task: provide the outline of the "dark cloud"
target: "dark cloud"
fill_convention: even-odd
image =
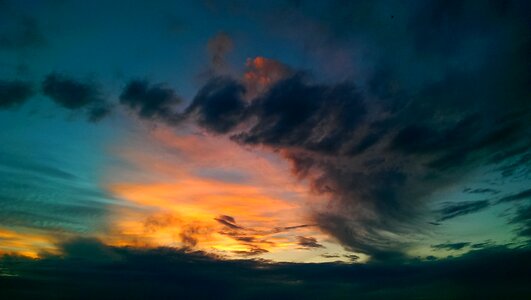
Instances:
[[[350,262],[354,262],[358,261],[360,257],[358,255],[352,254],[343,255],[329,254],[322,254],[321,257],[328,258],[336,258],[339,260],[336,261],[341,262],[339,259],[341,258],[347,258]]]
[[[134,80],[129,82],[120,95],[120,103],[138,114],[138,116],[145,119],[165,122],[169,124],[174,124],[179,121],[180,117],[176,110],[177,105],[181,104],[181,100],[171,88],[169,88],[162,84],[151,84],[147,81],[143,80]]]
[[[193,116],[199,125],[217,134],[224,133],[240,144],[265,146],[281,154],[292,163],[292,170],[297,177],[309,180],[315,193],[329,196],[333,200],[327,210],[314,213],[314,218],[320,227],[357,252],[380,253],[384,257],[395,257],[402,249],[399,240],[391,241],[380,235],[387,230],[401,235],[416,231],[416,223],[426,211],[425,197],[437,190],[458,181],[469,172],[491,162],[496,154],[513,152],[494,163],[499,165],[526,153],[513,151],[531,143],[526,137],[527,113],[516,116],[505,108],[496,95],[487,95],[470,81],[479,74],[455,73],[440,81],[421,88],[415,95],[411,95],[407,106],[392,112],[378,102],[395,101],[391,98],[379,99],[348,82],[337,84],[318,84],[305,74],[298,73],[275,83],[267,91],[245,102],[244,87],[237,81],[226,78],[215,78],[207,83],[187,110],[188,116]],[[487,208],[489,200],[451,204],[439,211],[441,221]],[[462,97],[476,98],[481,96],[491,106],[499,107],[499,111],[478,111],[473,103],[458,101]]]
[[[237,223],[234,217],[226,215],[221,215],[213,219],[223,226],[223,229],[218,232],[218,233],[226,236],[240,243],[240,245],[245,246],[248,250],[232,251],[233,253],[244,257],[254,256],[270,252],[263,248],[263,245],[273,245],[276,243],[270,240],[271,236],[276,234],[307,227],[312,225],[301,225],[282,227],[277,227],[270,229],[259,229],[243,226]],[[298,236],[297,241],[298,245],[305,248],[317,248],[322,247],[315,238]]]
[[[351,262],[355,262],[355,261],[359,260],[360,257],[358,255],[352,254],[348,254],[350,255],[345,255],[342,257],[348,258]]]
[[[22,81],[14,81],[0,80],[0,109],[6,109],[20,105],[27,101],[34,93],[33,87],[30,83]]]
[[[88,257],[91,261],[98,262],[110,262],[115,261],[120,259],[119,255],[112,248],[107,246],[103,244],[98,240],[93,238],[86,238],[82,237],[63,241],[60,246],[64,256],[68,257],[69,259],[80,260],[86,260]]]
[[[261,248],[255,245],[249,244],[245,246],[251,247],[249,248],[251,249],[244,251],[242,250],[232,251],[233,253],[244,257],[248,257],[260,255],[269,252],[268,250]]]
[[[161,228],[163,228],[174,225],[178,225],[179,219],[175,216],[171,214],[155,214],[157,215],[152,215],[148,216],[146,220],[144,222],[144,227],[145,231],[149,233],[153,233],[160,229]]]
[[[473,213],[478,212],[487,208],[490,206],[489,200],[480,200],[476,201],[472,201],[452,202],[445,203],[442,208],[436,211],[440,216],[438,219],[438,222]]]
[[[90,109],[88,113],[88,120],[91,122],[95,122],[99,121],[109,115],[112,111],[112,106],[107,104],[99,104]]]
[[[196,246],[199,241],[199,238],[211,233],[211,229],[197,224],[187,224],[185,225],[181,225],[181,230],[179,235],[183,244],[187,247],[192,248]]]
[[[519,206],[516,211],[515,215],[510,219],[510,223],[512,224],[516,224],[518,226],[517,231],[518,235],[527,238],[531,238],[531,205],[527,204],[528,205]]]
[[[99,101],[99,93],[93,85],[81,82],[56,73],[52,73],[45,78],[42,84],[42,90],[45,95],[51,98],[58,104],[68,109],[78,109]]]
[[[232,217],[224,215],[222,215],[217,218],[215,218],[216,221],[232,229],[242,229],[244,228],[237,225],[236,224],[235,219]]]
[[[531,262],[531,254],[528,248],[510,250],[504,247],[493,247],[472,252],[457,258],[428,261],[410,261],[406,264],[361,264],[327,263],[315,264],[277,263],[255,260],[225,260],[195,251],[167,248],[149,249],[109,247],[93,239],[82,239],[65,241],[60,247],[61,256],[47,255],[40,259],[30,259],[14,256],[3,256],[0,260],[0,295],[10,299],[24,299],[36,296],[40,299],[89,299],[97,297],[101,299],[188,298],[201,299],[281,299],[297,297],[309,299],[377,299],[381,298],[404,299],[420,298],[439,299],[523,299],[531,292],[527,283],[531,278],[528,266]]]
[[[498,200],[499,203],[508,202],[518,201],[527,199],[531,199],[531,189],[527,189],[512,195],[506,196]]]
[[[91,82],[82,82],[66,76],[55,73],[50,73],[44,80],[42,84],[42,92],[60,106],[73,111],[83,111],[86,115],[89,121],[94,122],[98,121],[110,113],[111,109],[109,104],[103,99],[98,86]]]
[[[328,258],[339,258],[342,256],[335,254],[325,254],[327,253],[323,254],[322,253],[321,257]]]
[[[302,2],[296,4],[283,2],[265,6],[240,4],[227,11],[263,21],[272,30],[302,40],[310,50],[330,54],[330,48],[340,48],[350,53],[361,47],[371,55],[360,56],[353,80],[331,80],[321,72],[330,62],[331,54],[311,73],[291,70],[259,92],[245,90],[245,80],[214,78],[201,89],[188,111],[202,127],[216,134],[224,134],[245,146],[259,146],[277,152],[291,163],[294,175],[309,182],[313,192],[330,198],[327,208],[312,212],[312,217],[321,230],[332,235],[347,248],[384,259],[400,259],[408,245],[403,237],[418,233],[432,213],[428,201],[435,192],[462,182],[470,174],[481,169],[493,169],[504,177],[525,181],[531,171],[531,159],[529,81],[531,68],[527,58],[531,45],[529,38],[528,4],[523,1],[510,1],[481,5],[475,1],[450,2],[434,0],[399,5],[390,1],[372,3],[333,1],[312,5]],[[439,222],[487,209],[492,203],[488,200],[445,203],[436,213]],[[468,193],[495,194],[494,188],[468,189]]]
[[[489,240],[487,240],[487,241],[479,243],[476,243],[469,246],[473,249],[481,249],[491,247],[493,246],[493,242]]]
[[[449,186],[457,184],[479,169],[494,169],[505,177],[516,179],[531,172],[529,80],[531,69],[527,58],[530,48],[528,18],[529,5],[522,1],[510,1],[480,5],[474,1],[423,1],[398,5],[391,2],[370,3],[334,1],[312,5],[301,2],[271,4],[271,10],[237,1],[237,10],[266,22],[274,30],[286,31],[288,36],[298,35],[313,48],[319,42],[323,49],[329,49],[328,42],[350,53],[354,44],[371,55],[360,57],[354,79],[334,81],[320,73],[326,67],[318,66],[314,72],[297,72],[281,63],[273,64],[280,76],[260,89],[249,84],[245,78],[240,80],[219,75],[227,72],[214,72],[182,114],[176,110],[180,100],[173,90],[162,85],[152,85],[146,81],[131,81],[120,95],[120,102],[145,119],[177,124],[184,119],[192,120],[213,134],[223,134],[244,146],[257,146],[276,152],[290,162],[294,176],[309,183],[313,192],[330,200],[326,208],[312,211],[312,218],[322,231],[333,236],[348,249],[369,254],[377,260],[401,260],[408,245],[404,237],[424,231],[425,217],[433,213],[428,202],[431,196]],[[46,80],[64,88],[44,90],[59,104],[70,109],[84,108],[100,96],[91,86],[51,74]],[[480,211],[492,205],[490,200],[444,203],[436,213],[439,222]],[[226,69],[226,56],[234,46],[227,34],[218,34],[207,45],[213,69]],[[242,241],[252,241],[252,237],[237,231],[251,231],[224,217],[216,220],[225,226],[228,234]],[[524,195],[500,195],[501,202],[523,199]],[[465,191],[474,194],[495,193],[492,187]],[[95,118],[106,115],[105,109],[89,110]],[[190,229],[189,244],[194,245],[194,229]],[[330,56],[321,64],[329,64]]]
[[[511,162],[503,165],[498,168],[497,171],[500,171],[503,176],[507,178],[512,177],[520,178],[524,177],[524,178],[530,174],[529,166],[531,163],[531,153],[524,148],[524,146],[519,149],[511,150],[501,153],[495,157],[495,161],[497,162],[501,159],[508,157],[511,159]]]
[[[291,226],[283,227],[278,227],[274,228],[273,232],[277,233],[280,232],[288,230],[298,229],[299,228],[303,228],[307,227],[316,226],[315,224],[304,224],[302,225]]]
[[[302,146],[318,152],[332,153],[340,151],[349,141],[350,134],[349,130],[353,129],[365,113],[365,109],[361,96],[355,87],[348,83],[332,86],[328,86],[309,83],[303,74],[297,74],[275,84],[266,94],[255,99],[249,104],[245,103],[244,96],[245,88],[240,82],[224,77],[217,77],[212,79],[200,90],[192,103],[187,110],[187,114],[195,116],[199,124],[217,133],[227,133],[239,124],[247,119],[256,120],[248,130],[233,136],[233,139],[246,144],[262,144],[280,147]]]
[[[460,250],[464,248],[469,246],[471,244],[468,242],[459,242],[457,243],[446,243],[434,245],[431,246],[431,248],[438,250]]]
[[[470,188],[466,188],[462,191],[465,193],[474,194],[492,194],[494,195],[500,193],[500,191],[495,189],[489,188],[476,188],[474,189]]]
[[[190,117],[194,118],[199,124],[216,133],[226,133],[235,127],[238,123],[242,121],[245,105],[243,98],[244,89],[243,85],[231,79],[222,77],[216,77],[209,80],[205,85],[197,94],[192,103],[186,110],[186,114]]]
[[[297,236],[297,244],[303,248],[324,248],[324,246],[319,243],[318,242],[315,238],[311,237]]]
[[[310,83],[303,74],[297,74],[286,79],[279,81],[269,89],[267,93],[253,100],[247,110],[249,115],[257,121],[246,131],[233,136],[234,139],[242,143],[255,145],[260,144],[276,147],[300,147],[326,154],[340,153],[350,141],[353,131],[359,124],[366,112],[362,96],[354,85],[347,83],[329,86]]]

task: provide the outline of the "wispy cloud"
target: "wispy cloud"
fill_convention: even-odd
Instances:
[[[479,200],[475,201],[450,202],[442,204],[444,206],[436,211],[440,216],[437,221],[440,222],[451,219],[457,217],[469,214],[478,212],[487,208],[491,205],[489,200]]]

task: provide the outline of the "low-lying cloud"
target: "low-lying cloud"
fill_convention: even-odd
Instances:
[[[522,299],[531,292],[527,284],[531,278],[528,266],[531,262],[530,250],[526,248],[510,250],[502,246],[473,251],[461,257],[434,261],[413,260],[406,264],[357,264],[335,263],[312,264],[278,263],[256,260],[225,260],[202,252],[169,248],[143,249],[128,247],[110,247],[88,237],[65,241],[59,245],[62,255],[47,255],[39,260],[13,256],[3,256],[0,261],[0,295],[7,298],[31,298],[36,295],[41,299],[71,298],[84,299],[88,298],[113,299],[122,298],[133,299],[158,298],[231,299],[304,297],[310,299],[343,299],[347,298],[368,299],[381,298],[383,290],[386,298],[401,299],[421,298],[440,299],[464,299],[468,298],[495,299],[503,298]]]

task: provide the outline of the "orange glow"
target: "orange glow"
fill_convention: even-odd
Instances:
[[[117,196],[147,208],[152,208],[155,212],[142,217],[138,220],[138,215],[123,219],[117,224],[122,236],[127,236],[137,240],[140,236],[148,245],[163,245],[196,246],[206,249],[210,248],[225,251],[248,251],[255,247],[269,251],[277,247],[292,245],[288,240],[274,236],[272,229],[280,226],[284,227],[301,225],[291,218],[298,206],[266,195],[256,187],[212,181],[213,180],[186,179],[180,182],[159,184],[123,184],[112,186],[111,191]],[[235,216],[241,229],[234,231],[215,220],[218,215],[226,215]],[[243,243],[236,239],[231,238],[231,235],[243,236],[252,242]]]
[[[322,248],[304,249],[298,243],[298,236],[311,236],[321,242],[330,242],[329,238],[318,230],[306,217],[307,209],[315,199],[306,186],[291,175],[289,164],[278,155],[255,149],[246,149],[229,140],[195,131],[191,133],[177,133],[168,128],[160,127],[145,131],[145,136],[133,143],[123,143],[123,147],[110,149],[121,158],[117,169],[111,163],[102,176],[102,184],[117,200],[117,205],[109,205],[109,216],[104,229],[86,234],[112,246],[156,247],[161,246],[194,248],[230,258],[255,257],[277,260],[300,261],[322,261],[320,254],[327,250]],[[0,254],[16,254],[36,258],[45,253],[60,253],[60,242],[70,237],[68,233],[61,234],[44,231],[0,228]]]
[[[34,258],[38,258],[42,252],[53,253],[58,252],[54,245],[54,240],[48,236],[35,233],[28,233],[21,231],[16,231],[4,228],[0,228],[0,255],[9,254],[15,254]]]
[[[248,96],[250,98],[262,93],[269,87],[276,82],[290,75],[292,72],[287,66],[275,60],[259,56],[253,59],[248,59],[246,65],[247,68],[244,74],[243,79],[246,85]]]
[[[281,251],[298,249],[297,235],[323,236],[316,228],[308,225],[304,209],[307,190],[290,175],[289,165],[275,156],[248,150],[230,141],[213,136],[193,134],[177,134],[166,128],[158,128],[149,132],[149,146],[159,149],[153,152],[136,151],[137,147],[116,150],[132,163],[142,176],[148,176],[153,179],[149,181],[113,182],[108,185],[108,190],[118,198],[126,200],[131,206],[118,211],[110,233],[104,236],[107,243],[115,245],[191,247],[232,257],[271,254]],[[128,178],[135,174],[114,174],[111,169],[112,178]],[[234,178],[230,177],[232,173],[240,174]],[[166,155],[156,155],[159,150]]]

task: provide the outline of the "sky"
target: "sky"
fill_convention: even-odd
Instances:
[[[228,0],[176,1],[148,1],[0,0],[0,283],[11,297],[30,298],[37,296],[78,298],[86,283],[110,297],[116,297],[101,278],[113,277],[120,288],[138,280],[133,297],[147,297],[155,289],[163,295],[240,298],[303,295],[342,299],[356,293],[363,299],[426,297],[432,299],[509,296],[519,298],[530,291],[524,287],[529,274],[531,226],[531,23],[529,1],[315,1],[293,0],[253,1]],[[205,284],[218,291],[212,294],[194,289]],[[34,293],[21,294],[28,284],[40,286]],[[488,277],[481,268],[501,268]],[[174,272],[173,268],[186,270],[187,276]],[[435,296],[432,290],[448,290]]]

